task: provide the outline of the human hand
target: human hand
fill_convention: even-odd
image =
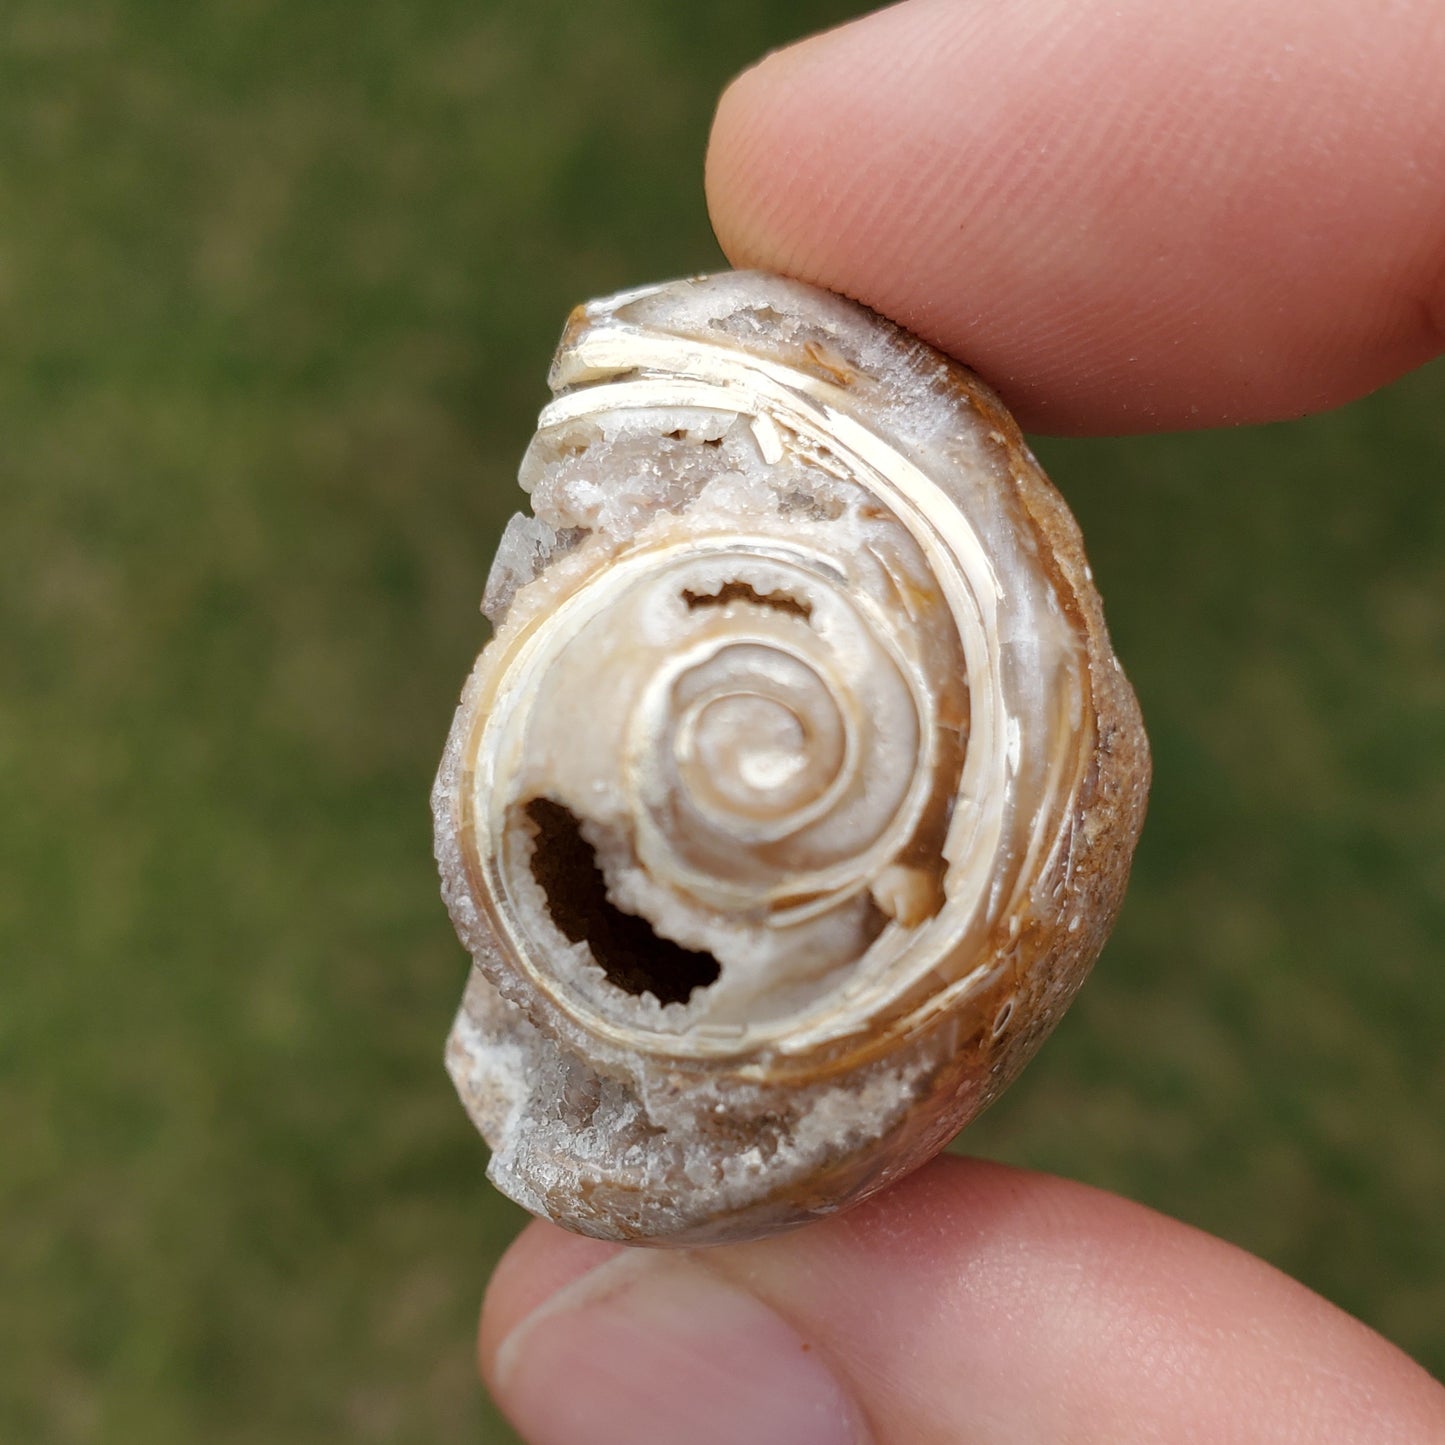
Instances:
[[[1216,0],[1202,7],[1088,0],[913,0],[769,59],[723,97],[709,159],[709,196],[719,236],[732,261],[797,275],[859,298],[977,368],[1036,430],[1106,432],[1268,420],[1328,407],[1362,394],[1441,350],[1445,317],[1445,12],[1437,6]],[[533,1224],[493,1277],[482,1322],[481,1366],[498,1400],[533,1445],[792,1445],[1196,1441],[1216,1445],[1445,1442],[1445,1392],[1389,1343],[1260,1261],[1188,1227],[1084,1186],[975,1161],[943,1158],[851,1213],[763,1243],[692,1252],[622,1251]]]

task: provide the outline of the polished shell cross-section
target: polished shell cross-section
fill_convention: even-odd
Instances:
[[[505,531],[482,604],[496,629],[462,694],[433,798],[444,899],[475,963],[447,1054],[465,1106],[492,1147],[491,1179],[526,1208],[586,1234],[629,1241],[694,1244],[759,1236],[855,1202],[928,1158],[1003,1088],[1053,1026],[1103,944],[1121,899],[1148,789],[1149,757],[1134,698],[1112,652],[1075,523],[994,395],[974,375],[863,308],[803,284],[756,273],[729,273],[625,293],[574,312],[552,367],[553,393],[520,470],[533,507]]]

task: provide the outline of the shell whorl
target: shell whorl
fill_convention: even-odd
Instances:
[[[924,1159],[994,1096],[1052,1026],[1102,944],[1120,900],[1148,786],[1148,755],[1134,700],[1113,656],[1073,522],[996,399],[970,373],[862,308],[797,282],[732,272],[623,294],[574,312],[552,368],[553,393],[520,471],[534,508],[505,534],[483,603],[497,628],[464,692],[433,795],[444,895],[476,964],[448,1051],[460,1093],[493,1148],[493,1180],[533,1211],[602,1237],[686,1243],[751,1236],[841,1207]]]

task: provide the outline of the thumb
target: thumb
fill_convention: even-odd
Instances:
[[[1445,1439],[1445,1391],[1385,1340],[1263,1263],[1218,1240],[1122,1200],[1076,1184],[975,1161],[943,1158],[850,1214],[765,1242],[693,1252],[623,1251],[533,1225],[494,1276],[483,1317],[482,1368],[500,1403],[532,1445],[775,1445],[1004,1445],[1097,1440],[1117,1445],[1200,1440],[1215,1445],[1424,1445]]]

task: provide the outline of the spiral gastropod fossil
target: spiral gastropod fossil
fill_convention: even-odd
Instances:
[[[998,1094],[1058,1019],[1112,926],[1143,814],[1150,762],[1135,699],[1112,653],[1075,524],[994,395],[966,370],[861,307],[797,282],[737,272],[633,291],[576,310],[551,372],[553,393],[520,470],[533,510],[507,527],[483,602],[496,630],[464,689],[432,800],[445,900],[475,964],[448,1048],[449,1066],[467,1108],[492,1147],[491,1178],[528,1209],[588,1235],[692,1244],[753,1236],[837,1209],[921,1163]]]

